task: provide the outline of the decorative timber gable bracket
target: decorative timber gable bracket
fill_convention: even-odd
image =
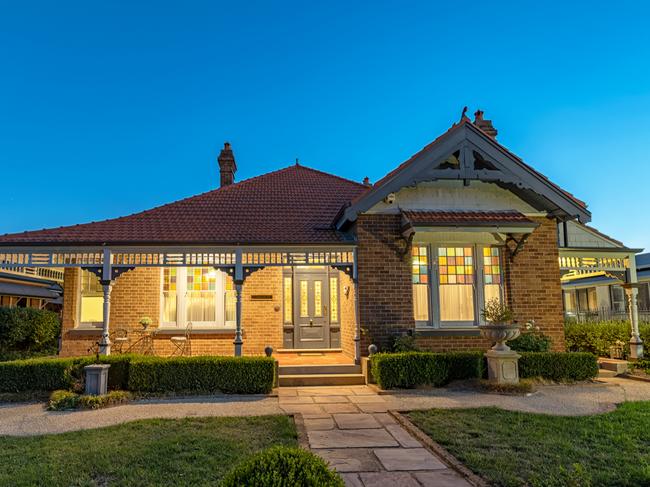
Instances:
[[[582,203],[551,182],[465,118],[423,149],[375,184],[372,189],[343,210],[336,223],[337,229],[344,229],[357,218],[359,214],[366,212],[389,195],[405,187],[413,187],[422,182],[442,180],[460,180],[467,186],[474,180],[496,184],[510,191],[538,210],[563,220],[577,219],[581,222],[588,222],[591,218],[591,214]]]

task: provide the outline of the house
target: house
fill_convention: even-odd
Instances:
[[[597,272],[592,274],[580,275],[568,275],[563,277],[562,284],[566,318],[582,321],[588,321],[627,320],[629,316],[629,307],[625,293],[624,285],[625,279],[603,272]],[[650,321],[650,253],[644,253],[635,255],[638,283],[638,307],[639,319],[646,322]]]
[[[60,311],[63,301],[62,295],[63,291],[63,279],[64,273],[62,269],[50,268],[32,268],[28,267],[5,269],[0,265],[0,306],[7,307],[29,307],[39,309],[47,309],[56,312]]]
[[[228,142],[219,155],[219,187],[212,191],[132,215],[98,222],[0,236],[0,261],[6,266],[65,267],[62,355],[83,355],[98,339],[102,353],[110,353],[110,330],[121,329],[136,338],[142,334],[141,317],[150,317],[152,324],[147,344],[154,353],[165,355],[174,351],[173,336],[191,336],[193,354],[261,355],[269,345],[279,357],[287,353],[307,364],[325,355],[357,363],[372,343],[385,351],[397,335],[413,332],[420,348],[437,351],[487,348],[489,344],[480,336],[481,310],[488,299],[505,300],[519,322],[533,321],[551,338],[554,351],[564,349],[561,272],[624,271],[631,266],[628,248],[608,253],[601,249],[560,244],[559,236],[569,223],[586,224],[592,218],[586,204],[555,184],[498,142],[496,128],[477,111],[473,122],[466,115],[428,145],[373,184],[359,183],[297,164],[236,183],[237,163]]]

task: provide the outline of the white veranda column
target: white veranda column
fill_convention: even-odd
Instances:
[[[99,353],[103,355],[110,355],[111,346],[110,337],[110,318],[111,294],[113,282],[110,280],[107,281],[103,280],[101,282],[103,290],[103,314],[102,333],[99,345]]]
[[[639,331],[638,314],[638,291],[637,287],[638,281],[636,268],[635,255],[631,254],[629,257],[629,264],[628,285],[625,290],[628,302],[628,306],[631,325],[630,350],[630,357],[632,360],[643,358],[643,343],[640,337]]]
[[[239,248],[235,250],[235,267],[233,280],[235,285],[236,299],[236,325],[235,338],[233,342],[234,346],[234,355],[237,357],[242,356],[242,348],[243,344],[242,331],[242,296],[241,296],[244,279],[244,273],[242,255],[242,250]]]

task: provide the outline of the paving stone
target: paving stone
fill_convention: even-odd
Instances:
[[[357,404],[364,403],[385,403],[386,401],[381,397],[377,395],[355,395],[353,396],[349,396],[350,401]]]
[[[382,426],[394,424],[398,424],[397,423],[394,417],[387,413],[374,413],[373,416],[377,422],[379,422]]]
[[[319,431],[307,431],[310,446],[312,449],[319,448],[358,448],[381,447],[395,447],[399,444],[384,428],[380,429],[335,430]]]
[[[280,396],[278,399],[280,405],[293,404],[309,404],[307,403],[313,404],[314,400],[312,396]]]
[[[380,471],[381,467],[376,457],[371,449],[359,448],[338,448],[336,449],[315,449],[312,451],[320,456],[329,463],[331,467],[339,472],[365,472]]]
[[[420,487],[419,483],[408,473],[404,472],[373,472],[369,473],[360,473],[359,475],[365,487]]]
[[[354,473],[342,473],[341,476],[344,482],[346,487],[364,487],[360,479],[358,474]]]
[[[300,396],[312,396],[335,395],[355,395],[351,390],[347,388],[331,387],[324,387],[320,386],[318,387],[306,388],[302,388],[297,390],[297,394]]]
[[[374,450],[375,454],[382,464],[385,469],[391,471],[404,471],[427,470],[444,469],[448,467],[427,450],[423,448],[384,448]]]
[[[334,419],[330,416],[326,417],[312,418],[304,418],[305,427],[307,431],[314,430],[312,431],[321,430],[329,430],[335,427]]]
[[[363,413],[342,413],[333,415],[339,429],[354,429],[377,428],[381,426],[372,415]]]
[[[297,389],[290,388],[286,388],[282,387],[284,388],[278,388],[277,391],[278,397],[280,398],[282,397],[297,396]]]
[[[413,473],[414,477],[421,483],[423,487],[472,487],[472,485],[456,472],[450,469],[445,470],[440,470],[433,472],[417,472]]]
[[[352,389],[355,395],[377,395],[377,393],[373,390],[366,386],[358,386],[354,388],[352,388]]]
[[[320,405],[312,404],[281,404],[280,407],[285,413],[290,414],[299,413],[304,415],[311,414],[324,414],[325,412]]]
[[[388,404],[384,402],[385,403],[367,403],[355,404],[362,412],[370,413],[374,413],[387,412],[389,408]]]
[[[385,427],[394,438],[399,442],[402,447],[409,448],[418,448],[423,446],[405,430],[401,425],[397,424],[393,424],[391,425],[386,425]]]
[[[316,403],[349,403],[347,396],[331,395],[333,396],[303,396],[301,397],[312,399]]]
[[[321,404],[320,407],[322,407],[325,412],[330,413],[358,413],[359,409],[353,404],[349,403],[336,403],[332,404]]]

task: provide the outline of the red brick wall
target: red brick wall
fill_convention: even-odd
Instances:
[[[398,255],[401,215],[359,215],[356,225],[356,230],[358,241],[358,260],[359,306],[361,325],[365,331],[362,335],[361,349],[362,355],[367,355],[367,348],[370,343],[374,343],[382,349],[386,349],[390,345],[392,337],[400,331],[414,328],[410,254],[404,257]]]
[[[559,264],[559,255],[557,239],[557,225],[555,220],[548,218],[534,218],[540,225],[530,236],[520,252],[516,255],[513,262],[506,258],[505,264],[506,299],[508,304],[512,309],[518,322],[522,324],[532,319],[541,331],[552,338],[552,349],[558,351],[564,351],[564,327],[562,295]]]
[[[355,302],[354,285],[352,279],[343,272],[339,272],[339,292],[340,302],[341,324],[341,347],[344,354],[351,358],[354,358],[355,352],[355,342],[354,342],[356,322],[354,300]],[[347,297],[345,291],[346,287],[348,291]]]

